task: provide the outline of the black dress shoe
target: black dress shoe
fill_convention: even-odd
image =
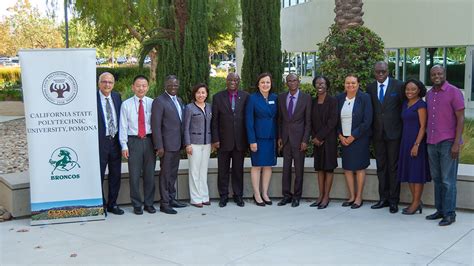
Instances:
[[[389,209],[390,213],[397,213],[399,210],[398,205],[396,204],[390,204]]]
[[[439,222],[439,226],[446,226],[450,225],[456,221],[455,216],[446,216]]]
[[[253,199],[256,205],[261,207],[265,207],[266,203],[265,205],[265,202],[261,201],[263,202],[258,202],[255,197],[254,195],[253,198]]]
[[[440,212],[436,212],[432,214],[425,217],[428,220],[435,220],[443,218],[443,216]]]
[[[380,209],[386,207],[390,206],[389,205],[389,202],[387,201],[381,200],[379,201],[373,205],[372,204],[371,209]]]
[[[287,204],[292,202],[292,199],[289,197],[285,197],[281,200],[280,201],[277,205],[279,206],[283,206]]]
[[[294,198],[292,201],[291,207],[298,207],[300,204],[300,199],[298,199]]]
[[[317,201],[309,205],[311,207],[319,207],[321,203],[321,201]]]
[[[227,205],[228,199],[229,198],[220,198],[219,205],[219,207],[225,207]]]
[[[355,202],[351,205],[351,209],[356,209],[360,208],[363,204],[363,202],[362,200],[360,204],[355,203]]]
[[[355,201],[354,200],[352,201],[344,201],[341,206],[344,207],[348,207],[353,205]]]
[[[172,208],[173,207],[167,206],[160,206],[160,212],[162,212],[168,214],[177,214],[177,211]]]
[[[187,206],[187,204],[180,202],[174,199],[172,201],[171,199],[170,205],[171,207],[178,208],[182,208]]]
[[[151,214],[156,213],[156,208],[155,210],[154,206],[144,206],[144,210]]]
[[[243,207],[244,207],[245,204],[241,196],[234,196],[233,198],[234,202],[238,205],[236,206]]]
[[[121,209],[116,205],[112,207],[108,207],[107,209],[107,213],[108,212],[118,215],[123,215],[124,213],[125,212]]]
[[[134,206],[133,211],[136,215],[142,215],[143,213],[143,211],[141,207],[135,207]]]

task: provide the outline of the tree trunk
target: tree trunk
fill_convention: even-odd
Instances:
[[[150,74],[149,79],[150,77],[150,83],[154,83],[156,81],[156,77],[157,59],[157,53],[156,49],[152,49],[149,53],[148,55],[149,55],[151,60],[150,65]]]
[[[362,26],[364,23],[362,17],[365,14],[362,10],[363,3],[362,0],[335,0],[335,7],[334,12],[336,13],[335,22],[343,31],[350,27],[357,26]]]

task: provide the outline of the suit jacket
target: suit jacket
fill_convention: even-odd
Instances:
[[[106,119],[104,116],[104,111],[102,107],[101,99],[99,94],[99,90],[97,90],[97,94],[98,122],[99,144],[99,149],[103,149],[105,147],[103,147],[106,135]],[[120,110],[122,102],[120,94],[116,92],[112,91],[111,94],[111,99],[112,99],[116,115],[117,121],[117,132],[116,134],[118,142],[120,114]]]
[[[289,141],[292,148],[299,148],[302,142],[308,143],[311,129],[311,107],[312,103],[311,96],[305,93],[300,90],[291,120],[288,115],[288,110],[286,102],[287,98],[289,92],[281,93],[278,97],[278,121],[279,131],[278,137],[283,140],[283,146]]]
[[[211,126],[212,128],[212,143],[220,142],[220,149],[224,151],[232,151],[234,148],[240,151],[245,151],[248,147],[245,125],[245,107],[249,94],[244,91],[238,90],[238,93],[235,105],[235,112],[232,111],[227,89],[213,95],[212,108],[212,113],[213,113]]]
[[[401,90],[404,83],[396,79],[390,78],[385,93],[383,103],[380,102],[378,98],[377,87],[377,82],[370,83],[367,87],[367,92],[371,97],[374,114],[373,125],[373,132],[374,138],[390,140],[400,139],[402,131],[402,123],[401,116],[403,97]]]
[[[277,136],[277,95],[271,92],[268,97],[268,104],[260,92],[257,92],[250,95],[246,106],[246,110],[245,117],[248,140],[249,143],[257,143],[257,139],[275,139]]]
[[[197,144],[207,144],[211,143],[211,117],[212,119],[211,105],[207,103],[205,105],[205,114],[201,108],[194,103],[190,103],[185,107],[184,130],[184,145]]]
[[[353,108],[352,115],[352,121],[351,134],[355,139],[366,136],[371,137],[372,133],[371,129],[373,112],[371,100],[369,95],[359,90],[356,95]],[[347,95],[346,93],[342,93],[337,96],[338,102],[339,118],[340,118],[341,111],[345,101]],[[338,120],[338,134],[342,133],[341,119]]]
[[[183,130],[182,121],[180,120],[178,111],[170,96],[165,92],[153,100],[152,108],[151,124],[154,148],[157,150],[162,148],[166,151],[174,152],[179,151],[182,147],[182,136]],[[184,118],[184,107],[181,98],[177,97],[182,113],[182,118]]]
[[[336,141],[336,129],[338,121],[338,102],[336,98],[332,96],[327,95],[321,105],[318,105],[318,101],[317,97],[313,102],[312,107],[312,138],[316,137],[319,141],[324,141],[327,139],[330,141]]]

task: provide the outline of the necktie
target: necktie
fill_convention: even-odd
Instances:
[[[116,133],[116,128],[114,122],[111,105],[108,97],[106,97],[106,116],[108,128],[108,132],[111,137],[114,137]]]
[[[382,104],[384,96],[384,91],[383,87],[384,89],[384,84],[381,84],[380,87],[379,96],[379,100]]]
[[[294,96],[290,96],[290,100],[288,106],[288,115],[291,120],[293,114],[294,100],[295,97]]]
[[[235,96],[237,95],[233,94],[231,96],[231,108],[234,113],[235,110]]]
[[[175,105],[177,109],[179,116],[179,117],[182,122],[182,112],[181,108],[179,104],[176,96],[173,96],[172,98]]]
[[[139,138],[143,138],[146,136],[145,121],[145,116],[143,104],[143,102],[140,98],[139,102],[138,119],[138,136]]]

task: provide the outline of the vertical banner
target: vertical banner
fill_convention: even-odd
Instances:
[[[31,203],[31,225],[97,220],[104,219],[102,196],[98,142],[95,49],[49,49],[45,50],[23,50],[19,52],[20,60],[28,145]]]

